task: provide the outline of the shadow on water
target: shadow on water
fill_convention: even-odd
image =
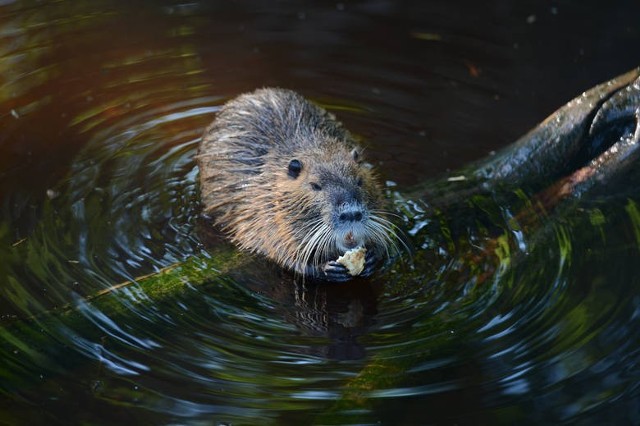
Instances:
[[[627,3],[511,2],[497,0],[487,3],[461,2],[251,3],[99,2],[1,2],[0,11],[0,273],[4,280],[0,294],[0,418],[6,423],[109,424],[114,422],[208,424],[385,424],[636,423],[639,417],[640,303],[637,263],[640,229],[637,172],[587,200],[551,212],[534,209],[534,193],[522,189],[467,195],[456,181],[443,183],[450,197],[444,209],[432,199],[411,196],[409,188],[482,157],[512,141],[580,91],[637,65],[638,7]],[[414,254],[388,264],[370,280],[357,280],[345,287],[304,283],[263,260],[240,253],[214,235],[198,214],[197,170],[193,157],[201,133],[225,99],[267,84],[290,87],[328,107],[367,145],[367,155],[383,176]]]

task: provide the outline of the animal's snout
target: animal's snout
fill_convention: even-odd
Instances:
[[[358,246],[359,245],[359,241],[357,240],[355,236],[352,232],[348,232],[345,237],[343,242],[345,247],[348,249],[352,249]]]
[[[366,207],[356,202],[342,204],[335,217],[337,221],[337,225],[336,230],[338,237],[336,241],[339,251],[344,252],[351,249],[365,245],[367,232],[365,223],[368,218]]]
[[[339,216],[339,220],[342,222],[358,222],[362,221],[363,217],[363,212],[359,209],[350,208],[348,210],[341,212]]]

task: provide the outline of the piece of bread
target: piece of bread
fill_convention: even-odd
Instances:
[[[365,263],[366,248],[360,246],[359,248],[348,250],[344,255],[339,257],[336,261],[346,267],[350,275],[355,276],[359,275],[364,269]]]

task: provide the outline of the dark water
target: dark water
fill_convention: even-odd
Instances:
[[[443,216],[432,218],[426,205],[407,195],[411,186],[467,164],[511,142],[577,93],[639,65],[640,5],[635,2],[495,2],[217,2],[5,1],[0,4],[0,327],[0,418],[5,424],[425,424],[604,423],[633,424],[640,422],[640,210],[637,180],[630,180],[580,204],[524,221],[519,213],[527,208],[530,194],[515,192],[462,201]],[[90,299],[103,290],[192,258],[200,269],[233,250],[201,229],[193,155],[201,132],[224,100],[260,86],[290,87],[332,109],[367,145],[367,154],[388,183],[415,251],[411,262],[397,262],[372,279],[343,286],[304,286],[261,260],[241,257],[241,266],[203,280],[184,273],[175,289],[148,294],[142,282]]]

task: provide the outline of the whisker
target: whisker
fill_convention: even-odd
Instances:
[[[325,231],[325,232],[318,251],[318,262],[320,262],[323,258],[326,259],[328,258],[331,251],[332,245],[334,245],[335,236],[331,229],[327,225]]]
[[[324,236],[319,246],[318,255],[318,261],[322,260],[322,258],[328,258],[331,251],[331,247],[335,245],[335,235],[327,225],[327,231]]]
[[[313,254],[313,266],[318,267],[319,265],[318,253],[319,247],[325,236],[330,231],[323,221],[318,221],[317,225],[313,228],[313,232],[309,232],[307,237],[303,239],[302,249],[300,251],[300,256],[302,261],[305,265],[311,263]]]
[[[389,245],[391,245],[398,253],[398,248],[393,238],[391,238],[387,229],[382,225],[378,223],[371,221],[368,228],[374,240],[379,246],[384,247],[387,257],[390,258]]]
[[[296,257],[300,259],[300,262],[304,265],[308,264],[309,258],[314,245],[318,237],[318,233],[322,227],[322,223],[315,223],[314,225],[307,234],[303,236],[300,246],[300,248],[296,253]]]
[[[392,212],[387,210],[379,209],[373,209],[369,211],[376,216],[391,216],[395,217],[399,219],[403,219],[403,216],[397,213]]]
[[[401,255],[401,251],[397,241],[401,244],[408,254],[410,254],[411,250],[402,237],[404,235],[400,229],[392,222],[383,217],[372,215],[369,222],[370,222],[372,233],[379,237],[381,239],[381,243],[385,245],[387,243],[391,245],[397,255]]]

